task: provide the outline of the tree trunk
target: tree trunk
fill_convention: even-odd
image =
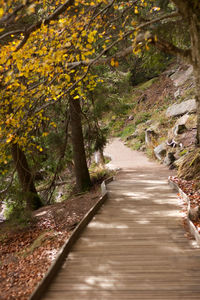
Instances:
[[[196,95],[195,99],[196,97],[197,113],[197,129],[196,142],[197,146],[200,146],[200,69],[196,69],[198,70],[194,70],[196,83]]]
[[[81,112],[80,101],[77,99],[70,98],[70,114],[71,134],[73,150],[73,156],[75,169],[76,183],[77,188],[79,192],[87,190],[91,185],[91,182],[89,173],[86,160],[86,156],[85,152],[83,136],[81,120]]]
[[[200,27],[198,18],[196,13],[195,12],[195,8],[194,8],[190,10],[189,17],[191,44],[192,59],[192,63],[194,70],[195,79],[196,87],[196,94],[197,114],[197,134],[196,139],[197,141],[197,145],[200,146]]]
[[[191,59],[190,63],[193,64],[196,87],[196,93],[197,115],[197,133],[196,140],[197,146],[200,146],[200,5],[198,0],[173,0],[177,7],[184,20],[188,22],[191,42]]]
[[[19,180],[22,190],[23,199],[26,201],[27,207],[29,209],[33,210],[37,209],[42,206],[42,203],[38,195],[34,184],[33,177],[30,170],[26,157],[24,153],[20,148],[18,144],[12,144],[12,155],[16,168]]]

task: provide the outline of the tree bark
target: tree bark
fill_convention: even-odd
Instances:
[[[184,20],[188,21],[191,42],[191,46],[190,53],[191,57],[190,62],[193,66],[196,86],[196,93],[197,115],[197,129],[196,142],[197,146],[200,146],[200,4],[198,0],[173,0],[173,1],[176,5],[180,13]]]
[[[196,86],[196,94],[197,114],[197,134],[196,138],[197,142],[197,145],[200,146],[200,27],[198,18],[194,8],[194,11],[190,11],[188,12],[189,16],[189,25],[191,41],[191,42],[192,64],[194,69],[195,80]]]
[[[77,189],[79,192],[87,190],[91,185],[91,182],[89,173],[86,160],[86,156],[85,152],[83,134],[82,130],[81,115],[81,110],[80,103],[79,99],[76,99],[70,98],[70,114],[71,134],[73,150],[73,155],[75,170],[76,181],[76,185]]]
[[[27,208],[33,210],[37,209],[42,206],[42,203],[39,196],[38,195],[34,184],[33,177],[30,170],[26,157],[24,153],[20,148],[18,144],[14,143],[16,144],[12,144],[12,155],[16,168],[18,176],[22,191],[23,198],[26,202]]]

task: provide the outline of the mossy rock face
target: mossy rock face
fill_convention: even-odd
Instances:
[[[197,149],[194,149],[189,153],[184,156],[182,162],[179,167],[178,170],[178,176],[186,180],[191,180],[195,179],[199,180],[200,178],[200,148],[195,148]]]

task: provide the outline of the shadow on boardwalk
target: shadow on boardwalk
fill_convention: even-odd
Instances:
[[[129,300],[150,299],[168,300],[185,299],[189,300],[200,299],[200,287],[199,283],[200,273],[200,250],[193,245],[185,236],[184,230],[181,224],[181,218],[180,207],[176,195],[168,185],[167,180],[169,171],[163,167],[149,161],[141,154],[125,148],[117,139],[106,148],[106,154],[113,157],[112,164],[122,169],[116,180],[108,185],[109,198],[105,204],[86,229],[68,257],[65,263],[44,297],[43,300],[51,299],[62,300],[66,299],[75,300]]]

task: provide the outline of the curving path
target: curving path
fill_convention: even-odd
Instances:
[[[88,226],[76,244],[59,273],[49,288],[43,300],[122,300],[139,300],[143,299],[154,300],[170,300],[185,299],[189,300],[200,299],[200,250],[189,240],[185,236],[185,232],[181,224],[181,217],[179,204],[176,195],[168,185],[167,180],[170,171],[155,163],[149,162],[143,154],[132,151],[124,146],[119,140],[115,139],[106,147],[105,154],[111,156],[113,166],[122,168],[116,180],[108,185],[109,193],[109,198],[106,203]]]

